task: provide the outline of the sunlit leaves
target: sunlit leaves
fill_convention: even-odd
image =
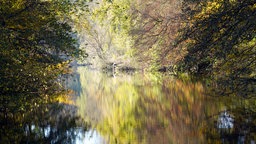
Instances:
[[[110,63],[123,63],[124,65],[131,64],[131,54],[132,54],[131,50],[133,43],[132,37],[129,34],[131,27],[132,27],[131,22],[131,17],[130,8],[131,2],[126,0],[121,0],[109,1],[103,0],[96,4],[92,3],[90,6],[90,15],[81,18],[85,24],[80,26],[83,27],[81,35],[82,39],[81,38],[82,43],[87,45],[87,49],[89,54],[87,61],[93,65],[93,66],[100,67],[108,65]]]
[[[201,2],[195,9],[191,10],[191,15],[187,15],[188,19],[188,23],[183,30],[181,37],[181,41],[185,42],[188,49],[188,53],[183,62],[185,63],[181,67],[186,67],[187,70],[195,73],[209,73],[213,72],[220,74],[227,73],[224,75],[243,76],[248,76],[253,75],[255,67],[254,63],[255,55],[255,45],[246,45],[255,38],[255,17],[255,1],[244,1],[244,2],[233,0],[234,1],[213,0],[215,1]]]
[[[184,55],[174,50],[172,44],[175,37],[180,24],[181,2],[174,0],[170,1],[166,0],[147,0],[145,1],[136,1],[132,8],[133,16],[133,21],[135,25],[132,29],[132,34],[135,41],[135,46],[136,57],[140,64],[145,68],[151,68],[155,70],[164,66],[171,65],[177,62],[177,59],[179,59]]]
[[[27,0],[11,0],[9,1],[0,1],[0,18],[1,24],[0,31],[1,35],[0,46],[0,57],[1,67],[0,71],[1,109],[4,114],[23,112],[30,110],[34,107],[44,103],[50,102],[54,97],[63,94],[64,90],[57,80],[61,74],[69,72],[67,66],[70,59],[74,57],[82,56],[83,52],[78,48],[78,44],[76,38],[76,34],[72,31],[72,27],[67,23],[69,14],[63,12],[71,11],[77,2],[61,1],[43,1],[37,0],[33,1]],[[65,15],[65,20],[59,18],[61,14]]]

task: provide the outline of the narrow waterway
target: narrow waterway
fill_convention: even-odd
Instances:
[[[1,114],[1,130],[0,141],[4,143],[8,142],[31,143],[59,143],[90,144],[164,144],[178,143],[180,144],[217,143],[255,143],[256,135],[256,114],[255,83],[243,80],[239,81],[225,80],[211,80],[193,79],[187,76],[177,77],[162,73],[144,73],[140,72],[130,73],[104,73],[98,70],[92,70],[84,66],[78,66],[72,76],[65,77],[62,84],[73,90],[73,98],[61,103],[49,104],[37,106],[33,109],[24,113],[9,113],[7,119]]]
[[[248,99],[240,98],[234,91],[233,96],[226,96],[216,92],[214,84],[206,81],[202,82],[185,77],[180,79],[164,74],[136,73],[132,74],[112,73],[104,73],[84,67],[79,67],[77,71],[79,78],[78,82],[80,83],[79,88],[77,88],[79,96],[76,100],[76,104],[78,107],[78,114],[87,122],[91,124],[91,128],[94,132],[91,137],[92,140],[98,139],[102,143],[139,144],[146,143],[144,144],[194,143],[242,143],[255,143],[255,98]]]

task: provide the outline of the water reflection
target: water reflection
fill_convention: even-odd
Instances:
[[[217,123],[217,127],[220,129],[229,129],[233,128],[234,124],[234,118],[226,111],[223,112],[219,115]]]
[[[219,118],[213,118],[212,116],[220,114],[219,112],[224,111],[226,107],[223,102],[214,102],[212,97],[208,97],[205,93],[203,85],[199,82],[193,82],[189,80],[180,80],[169,76],[149,74],[143,74],[125,75],[119,74],[114,78],[100,72],[87,70],[81,67],[77,69],[80,74],[81,88],[81,95],[77,100],[77,104],[79,107],[79,112],[82,117],[91,123],[95,128],[104,138],[107,143],[164,143],[207,143],[209,140],[205,134],[210,131],[208,127],[209,123],[206,119],[213,120],[211,128],[216,129],[218,128],[213,119],[217,120]]]
[[[141,73],[129,74],[123,74],[117,73],[114,78],[111,73],[104,73],[94,70],[89,70],[85,67],[78,67],[77,72],[73,77],[68,77],[65,85],[74,90],[78,96],[75,103],[78,107],[68,104],[48,104],[37,106],[29,111],[22,113],[8,113],[7,117],[2,113],[0,113],[0,143],[59,143],[114,144],[112,143],[125,144],[129,143],[136,144],[146,144],[193,143],[255,143],[256,135],[256,112],[255,81],[242,79],[234,81],[227,79],[221,79],[210,81],[206,80],[202,82],[188,78],[179,79],[162,74],[145,74]]]
[[[88,127],[86,123],[79,117],[74,114],[76,108],[72,105],[60,104],[55,104],[50,104],[42,105],[32,110],[25,113],[14,113],[10,116],[5,118],[1,117],[0,143],[11,143],[15,142],[16,143],[75,143],[75,141],[83,137],[79,137],[79,133],[84,134]]]
[[[219,101],[225,105],[225,111],[219,111],[218,114],[214,115],[207,120],[208,124],[205,132],[208,139],[214,142],[231,143],[255,143],[256,137],[256,104],[255,106],[256,98],[256,93],[255,95],[256,87],[256,81],[252,79],[238,78],[235,79],[231,78],[219,78],[219,79],[211,81],[209,88],[207,89],[207,93],[214,98],[214,101]],[[215,122],[217,123],[218,129],[214,127]]]

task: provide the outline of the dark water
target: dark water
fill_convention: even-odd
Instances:
[[[78,67],[76,75],[66,81],[65,85],[67,85],[75,91],[75,96],[73,104],[61,104],[42,107],[32,113],[14,118],[12,119],[21,119],[20,125],[14,125],[9,121],[1,121],[1,143],[75,143],[98,144],[168,144],[175,143],[185,144],[190,143],[194,144],[203,143],[256,143],[256,116],[255,81],[242,80],[238,81],[226,80],[193,80],[186,76],[182,78],[178,78],[162,74],[137,73],[133,74],[124,74],[118,73],[114,75],[111,73],[107,74],[94,70],[89,70],[85,67]]]

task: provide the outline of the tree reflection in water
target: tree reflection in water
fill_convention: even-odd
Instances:
[[[83,138],[84,134],[88,127],[88,125],[81,120],[81,118],[75,115],[76,108],[74,106],[65,104],[59,104],[55,104],[47,105],[43,105],[39,107],[35,107],[34,109],[29,112],[21,114],[11,114],[7,117],[1,117],[1,126],[0,135],[1,143],[73,143],[81,138]]]
[[[79,95],[76,101],[77,109],[75,105],[61,104],[57,104],[36,106],[31,110],[25,113],[10,113],[7,117],[1,114],[1,130],[0,138],[2,143],[10,143],[14,142],[25,143],[75,143],[79,142],[106,143],[146,143],[144,144],[156,143],[251,143],[255,142],[256,136],[256,129],[255,80],[245,80],[245,79],[233,81],[229,79],[207,80],[201,82],[187,78],[183,78],[179,79],[162,74],[136,74],[130,75],[118,73],[115,78],[101,72],[89,70],[83,67],[78,67],[78,74],[74,77],[79,84],[72,85]],[[75,115],[78,111],[79,116]],[[90,133],[86,135],[86,131]]]
[[[255,143],[256,137],[256,104],[255,106],[256,98],[256,83],[255,79],[237,78],[234,81],[234,78],[219,78],[219,79],[212,81],[208,89],[208,95],[213,96],[214,100],[220,103],[225,106],[226,111],[219,111],[216,115],[212,115],[209,119],[207,119],[208,124],[205,132],[208,139],[215,142],[220,141],[224,143]],[[219,125],[219,120],[225,115],[226,125]]]
[[[117,74],[114,78],[100,72],[87,70],[86,68],[79,68],[78,71],[80,75],[81,87],[81,94],[77,101],[79,108],[79,114],[92,123],[93,127],[103,136],[108,143],[175,143],[221,143],[254,142],[255,138],[255,98],[254,94],[255,90],[255,83],[246,83],[246,85],[235,85],[242,82],[226,80],[206,80],[201,82],[187,78],[179,79],[161,74],[133,74],[135,75]],[[240,94],[247,94],[246,98]]]

